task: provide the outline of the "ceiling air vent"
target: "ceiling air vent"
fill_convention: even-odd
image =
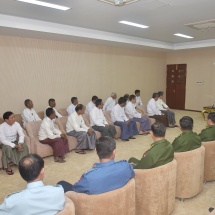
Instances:
[[[193,23],[185,24],[185,25],[194,29],[203,31],[210,30],[214,30],[215,28],[215,20],[206,20],[208,21],[204,21]]]
[[[117,6],[121,6],[133,3],[138,1],[140,0],[99,0],[99,1],[113,5]]]

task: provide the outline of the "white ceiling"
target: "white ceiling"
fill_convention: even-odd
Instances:
[[[73,8],[67,11],[57,10],[20,2],[13,0],[0,0],[0,34],[7,35],[21,36],[51,39],[56,39],[70,41],[95,43],[108,45],[112,44],[114,45],[118,44],[137,47],[152,47],[162,49],[168,49],[172,50],[181,49],[202,47],[215,46],[215,30],[211,30],[201,31],[187,27],[185,24],[215,19],[215,0],[143,0],[121,7],[114,6],[95,0],[42,0]],[[124,20],[150,26],[148,29],[137,28],[117,23],[121,20]],[[173,33],[180,33],[189,35],[195,37],[192,39],[187,39],[174,36]]]

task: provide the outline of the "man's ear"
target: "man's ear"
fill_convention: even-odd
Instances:
[[[116,154],[116,149],[114,149],[113,154],[114,159]]]

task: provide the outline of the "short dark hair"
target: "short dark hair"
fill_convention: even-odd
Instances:
[[[159,91],[158,93],[158,97],[163,96],[163,91]]]
[[[129,94],[125,94],[124,97],[127,101],[129,98]]]
[[[51,102],[55,102],[55,99],[51,98],[48,100],[48,102],[49,106]]]
[[[116,149],[116,143],[114,139],[110,137],[106,136],[104,137],[100,137],[100,138],[96,140],[96,150],[99,158],[101,159],[110,158],[110,157],[115,149]]]
[[[134,95],[130,95],[129,97],[129,101],[133,100],[133,99],[137,97]]]
[[[9,117],[14,113],[10,111],[8,111],[4,113],[3,116],[4,121],[5,119],[9,119]]]
[[[84,106],[82,104],[78,104],[75,108],[75,111],[78,112],[78,111],[83,109]]]
[[[71,99],[71,103],[74,103],[77,99],[77,97],[72,97]]]
[[[30,102],[31,100],[30,99],[26,99],[24,102],[24,104],[27,108],[27,106]]]
[[[140,90],[136,89],[138,90],[135,90],[135,94],[140,93]]]
[[[214,124],[215,122],[215,112],[212,112],[208,114],[208,119],[210,119]]]
[[[92,95],[92,101],[93,101],[98,99],[98,97],[94,95],[93,97]]]
[[[43,167],[44,169],[44,160],[37,154],[29,154],[25,156],[19,161],[19,171],[21,176],[25,181],[29,182],[35,180],[39,175],[42,169]]]
[[[103,100],[98,98],[95,103],[95,105],[97,108],[100,104],[101,106],[102,101]]]
[[[46,116],[48,117],[54,113],[55,112],[53,108],[47,108],[46,111]]]
[[[118,100],[118,104],[126,103],[126,99],[124,97],[120,97]]]
[[[153,93],[152,96],[152,98],[154,98],[158,97],[158,93]]]
[[[182,129],[185,130],[192,130],[193,128],[193,119],[192,118],[188,116],[185,116],[181,118],[179,122]]]
[[[165,125],[159,122],[155,122],[155,123],[151,125],[151,129],[153,133],[154,136],[157,137],[164,137],[166,132],[166,127],[164,126]]]

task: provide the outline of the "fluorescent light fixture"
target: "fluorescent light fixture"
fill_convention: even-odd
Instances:
[[[62,10],[66,11],[64,10],[68,10],[71,8],[67,7],[58,5],[50,3],[40,1],[36,0],[16,0],[18,1],[28,3],[34,4],[36,5],[48,7],[56,9]]]
[[[176,36],[192,39],[190,38],[194,38],[193,37],[186,35],[178,33],[174,34]]]
[[[119,21],[119,23],[133,26],[141,28],[149,28],[149,26],[147,26],[135,23],[126,21]]]

